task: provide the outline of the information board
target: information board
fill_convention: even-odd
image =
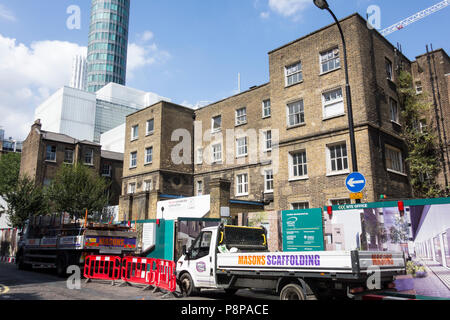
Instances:
[[[285,252],[302,251],[324,251],[324,241],[323,228],[322,209],[314,209],[294,210],[286,211],[282,211],[283,251]]]

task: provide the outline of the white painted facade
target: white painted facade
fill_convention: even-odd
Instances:
[[[125,123],[101,135],[100,142],[101,146],[102,144],[102,149],[105,150],[115,152],[124,153],[125,147],[125,141],[126,125]]]
[[[94,93],[88,92],[65,86],[57,91],[37,108],[35,112],[35,120],[40,119],[42,124],[42,130],[47,131],[64,134],[79,140],[86,140],[99,143],[101,140],[100,135],[125,123],[127,115],[156,103],[162,100],[170,102],[170,99],[162,97],[154,93],[141,91],[136,89],[130,88],[115,83],[111,83]],[[113,138],[114,142],[109,140],[108,144],[112,144],[111,149],[104,149],[109,151],[124,152],[116,150],[123,150],[125,141],[125,133],[121,134],[121,129],[117,129],[115,133],[119,132],[119,138]],[[111,134],[106,134],[107,137],[111,137]]]
[[[88,90],[87,89],[87,60],[85,56],[80,55],[76,55],[73,60],[72,71],[72,75],[70,83],[70,87],[84,91]]]

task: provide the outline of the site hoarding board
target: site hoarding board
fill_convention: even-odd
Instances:
[[[283,252],[308,251],[324,251],[324,243],[323,224],[322,211],[320,208],[316,209],[308,209],[298,210],[282,211],[282,226]]]

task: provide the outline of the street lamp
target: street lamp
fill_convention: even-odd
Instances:
[[[341,26],[339,21],[335,15],[331,10],[326,0],[313,0],[315,5],[322,10],[327,10],[332,16],[336,23],[338,27],[340,32],[343,45],[344,59],[345,74],[346,84],[346,96],[348,112],[348,116],[350,139],[350,143],[352,162],[352,166],[353,172],[358,172],[355,137],[354,126],[352,105],[351,92],[349,81],[349,76],[347,59],[347,55],[346,44],[344,34]],[[360,203],[358,200],[355,202]]]

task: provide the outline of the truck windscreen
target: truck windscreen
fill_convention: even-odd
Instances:
[[[221,244],[225,244],[228,249],[235,248],[242,250],[263,251],[267,251],[267,241],[265,229],[261,228],[240,227],[236,226],[224,226],[222,232],[223,232],[223,236]]]

